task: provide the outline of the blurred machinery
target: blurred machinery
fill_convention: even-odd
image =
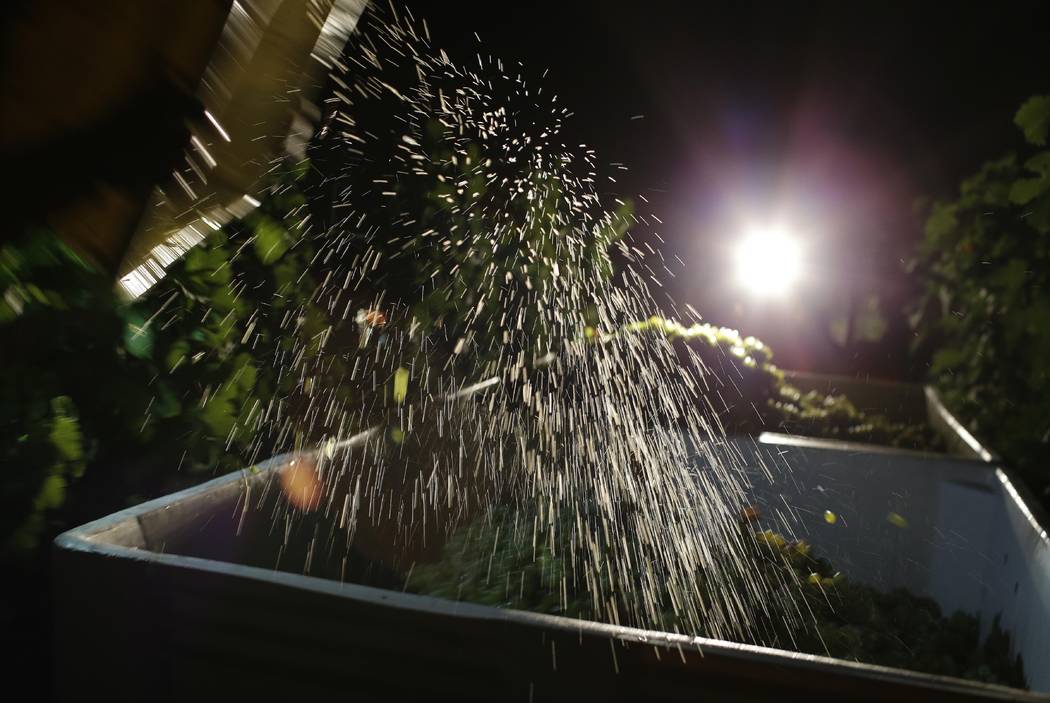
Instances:
[[[321,110],[315,105],[333,64],[367,4],[367,0],[202,0],[190,3],[173,0],[64,0],[45,4],[17,3],[5,9],[4,42],[0,62],[0,156],[15,180],[3,193],[9,225],[3,237],[15,236],[28,223],[45,223],[92,261],[110,271],[131,296],[140,295],[162,276],[165,268],[212,231],[255,208],[260,180],[280,155],[302,156]]]

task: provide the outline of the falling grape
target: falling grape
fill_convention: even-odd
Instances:
[[[907,519],[898,513],[894,512],[889,512],[886,518],[889,523],[894,526],[901,529],[907,528],[909,524]]]

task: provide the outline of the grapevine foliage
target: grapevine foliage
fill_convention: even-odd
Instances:
[[[1050,458],[1050,316],[1050,150],[1046,149],[1050,118],[1050,95],[1029,99],[1014,117],[1026,140],[1025,149],[988,163],[962,183],[956,201],[934,203],[928,208],[924,238],[910,267],[922,286],[922,295],[912,304],[911,321],[916,333],[916,353],[928,363],[928,373],[951,410],[1023,475],[1045,504],[1050,506],[1050,473],[1045,469]]]

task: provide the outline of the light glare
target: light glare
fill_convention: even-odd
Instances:
[[[747,236],[738,246],[736,253],[736,269],[738,282],[753,294],[762,297],[778,296],[786,293],[798,280],[801,270],[801,257],[798,243],[780,229],[758,230]]]

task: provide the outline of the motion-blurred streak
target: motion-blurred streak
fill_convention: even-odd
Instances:
[[[259,204],[258,183],[276,157],[286,153],[302,157],[320,111],[314,104],[368,0],[55,0],[44,4],[15,0],[0,6],[0,159],[8,176],[0,193],[6,220],[0,239],[18,237],[30,227],[46,225],[97,266],[115,276],[132,297],[147,290],[173,261],[232,218],[244,216]]]
[[[231,6],[231,0],[204,0],[187,4],[181,0],[55,0],[45,3],[14,0],[0,4],[0,155],[7,177],[2,191],[5,219],[0,238],[18,237],[28,226],[47,225],[97,265],[115,274],[152,188],[179,162],[189,134],[185,123],[202,109],[195,94]]]
[[[121,286],[132,296],[141,295],[162,277],[165,269],[214,230],[233,219],[242,217],[258,205],[260,179],[269,171],[274,158],[287,153],[301,159],[321,111],[315,105],[333,62],[337,59],[369,0],[235,0],[197,94],[206,112],[191,124],[192,139],[183,163],[151,195],[148,207],[119,269]]]

